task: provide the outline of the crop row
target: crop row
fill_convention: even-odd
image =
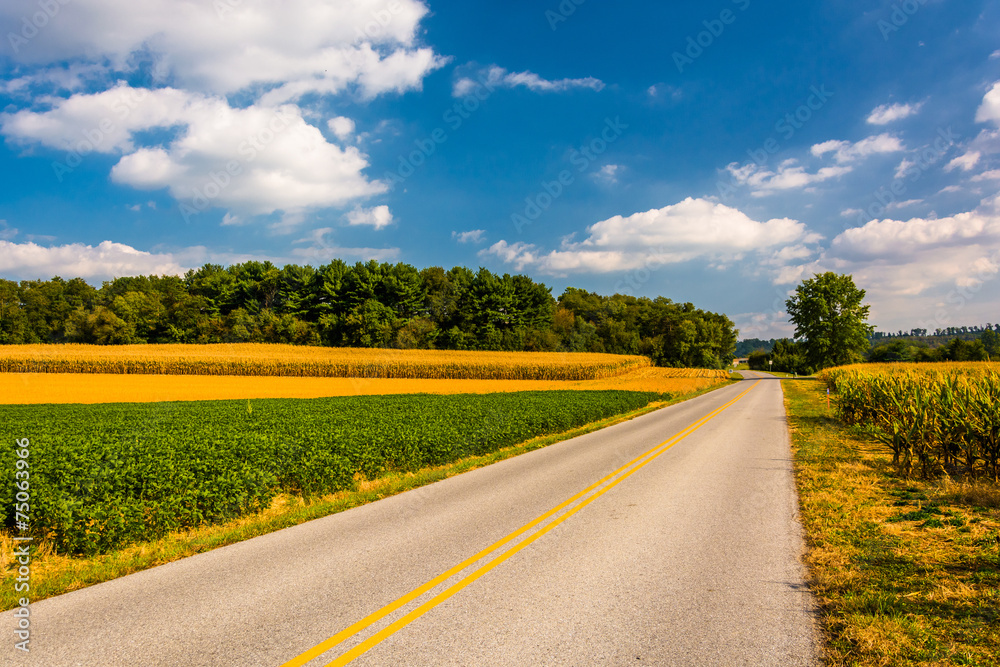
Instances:
[[[831,390],[837,393],[837,414],[846,424],[859,426],[891,449],[896,470],[904,476],[919,475],[925,478],[949,475],[1000,480],[1000,365],[984,363],[955,363],[936,365],[860,365],[830,369],[822,373]]]
[[[584,353],[469,352],[459,351],[332,348],[258,344],[212,345],[142,345],[120,346],[72,345],[26,345],[0,346],[0,372],[217,375],[260,376],[452,379],[561,380],[585,380],[611,377],[652,365],[648,357]]]
[[[426,395],[87,405],[0,405],[0,500],[8,529],[14,526],[15,486],[15,442],[26,437],[30,442],[31,531],[62,553],[95,554],[188,527],[226,521],[267,507],[279,492],[311,496],[352,488],[360,478],[374,479],[389,471],[407,471],[493,451],[544,434],[551,434],[645,406],[660,394],[616,391],[552,391],[503,394],[434,396]]]
[[[729,375],[726,370],[716,369],[694,368],[657,368],[656,371],[660,377],[669,378],[707,378],[726,379]]]

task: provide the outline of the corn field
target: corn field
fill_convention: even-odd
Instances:
[[[327,348],[264,344],[158,345],[100,346],[67,344],[63,345],[20,345],[0,346],[0,373],[82,373],[314,377],[526,380],[590,380],[615,377],[633,370],[651,367],[648,357],[587,353],[549,353],[372,349],[368,348]]]
[[[705,378],[726,379],[729,373],[725,370],[698,368],[657,368],[652,371],[652,373],[664,378]]]
[[[1000,363],[963,362],[927,365],[907,364],[865,364],[828,369],[821,374],[831,391],[836,394],[837,414],[844,423],[860,427],[892,450],[894,467],[905,477],[917,475],[927,479],[947,475],[970,479],[985,478],[1000,482]]]

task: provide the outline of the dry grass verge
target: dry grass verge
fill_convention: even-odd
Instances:
[[[805,378],[783,382],[791,428],[803,523],[809,544],[807,559],[812,575],[812,587],[822,606],[827,639],[826,662],[832,665],[884,666],[889,665],[1000,665],[1000,490],[995,486],[904,480],[893,474],[889,450],[838,424],[826,407],[825,384]]]

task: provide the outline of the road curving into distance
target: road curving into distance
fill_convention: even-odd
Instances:
[[[34,604],[31,608],[31,653],[15,651],[13,638],[0,651],[2,665],[224,665],[284,667],[330,665],[813,665],[819,654],[814,602],[806,587],[788,434],[779,380],[745,371],[747,379],[702,396],[611,427],[352,510]],[[3,622],[12,629],[16,620],[6,611]]]

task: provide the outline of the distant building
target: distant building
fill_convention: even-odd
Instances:
[[[739,365],[744,363],[748,363],[748,358],[735,358],[732,365],[735,367],[739,366]]]

